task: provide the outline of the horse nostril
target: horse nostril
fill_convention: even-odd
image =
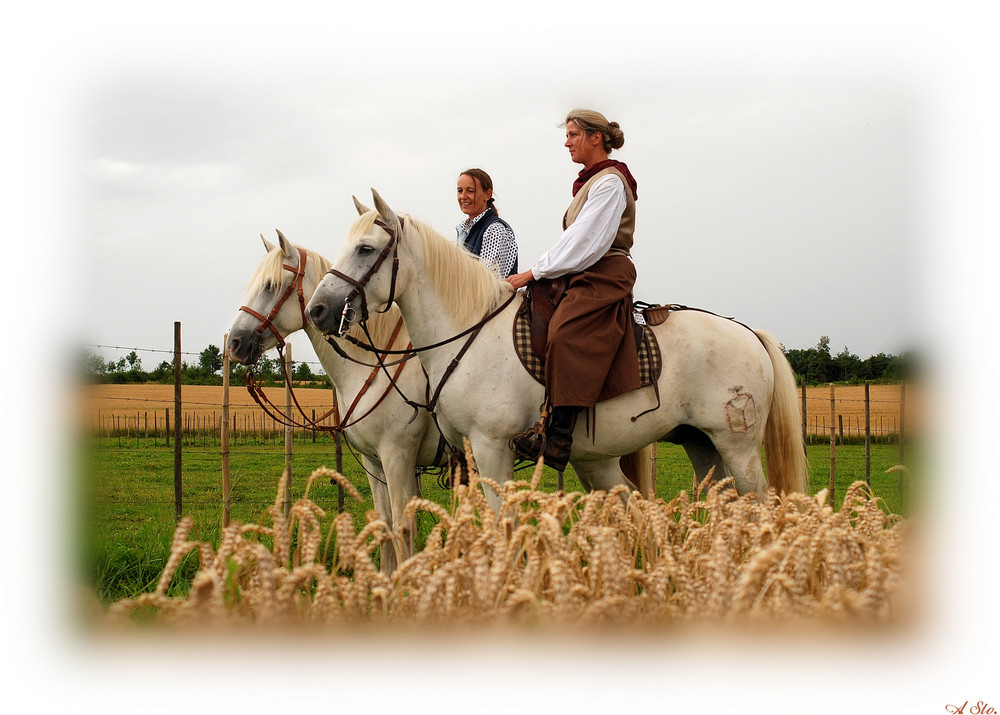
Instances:
[[[317,321],[322,318],[325,311],[325,307],[321,304],[316,304],[309,309],[309,317],[313,322]]]

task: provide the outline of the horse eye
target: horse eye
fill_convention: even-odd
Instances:
[[[273,288],[272,282],[269,280],[267,280],[264,285],[264,290],[268,292],[271,292]]]
[[[356,251],[361,255],[365,255],[374,252],[374,247],[367,245],[360,245]]]

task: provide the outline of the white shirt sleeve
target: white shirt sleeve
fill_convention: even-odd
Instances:
[[[600,178],[591,186],[587,199],[574,223],[567,228],[557,242],[532,266],[531,271],[535,279],[558,277],[562,275],[581,272],[595,263],[607,253],[615,239],[626,205],[625,186],[617,174],[609,174]]]

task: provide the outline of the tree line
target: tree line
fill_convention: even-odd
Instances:
[[[807,384],[823,384],[833,382],[898,381],[911,379],[917,366],[913,353],[908,351],[895,355],[879,354],[863,359],[851,353],[846,346],[837,355],[831,355],[829,336],[822,336],[816,346],[806,349],[782,349],[799,382],[803,381]],[[91,383],[154,383],[173,384],[174,370],[172,362],[162,361],[152,371],[145,371],[135,349],[117,361],[105,361],[102,356],[84,348],[80,363],[83,379]],[[218,346],[210,345],[200,352],[196,363],[181,362],[181,379],[184,384],[222,385],[223,356]],[[283,384],[280,360],[263,357],[254,367],[261,384]],[[327,384],[325,372],[314,373],[307,362],[293,362],[292,377],[295,382]],[[230,363],[230,384],[243,384],[249,368],[241,364]]]
[[[99,384],[153,383],[174,384],[174,367],[172,361],[163,360],[153,370],[145,371],[140,357],[134,349],[118,360],[106,360],[99,354],[83,347],[78,367],[84,383]],[[181,380],[183,384],[222,385],[223,355],[217,346],[211,344],[199,353],[197,362],[192,363],[181,360]],[[282,385],[284,380],[279,359],[263,357],[254,367],[258,381],[265,385]],[[314,373],[307,362],[292,362],[292,379],[298,383],[311,383],[328,384],[325,373]],[[231,361],[230,366],[230,384],[243,384],[250,367]]]
[[[829,336],[822,336],[816,346],[805,350],[797,349],[788,350],[781,346],[799,382],[815,385],[833,382],[856,383],[883,381],[899,382],[912,379],[918,367],[914,354],[909,350],[896,355],[878,354],[863,360],[850,352],[846,345],[837,355],[831,355]]]

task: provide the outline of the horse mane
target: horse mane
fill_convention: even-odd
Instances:
[[[492,271],[481,263],[476,256],[454,241],[449,241],[429,225],[406,214],[398,215],[415,228],[423,249],[425,276],[443,302],[445,310],[451,317],[454,329],[461,329],[480,320],[495,309],[510,294],[507,285]],[[373,210],[361,216],[351,229],[349,237],[356,237],[366,234],[379,215]]]
[[[261,261],[250,280],[246,290],[248,295],[258,293],[270,281],[272,285],[280,285],[290,274],[284,267],[286,260],[280,246],[275,246]],[[385,347],[400,317],[399,307],[393,304],[386,313],[371,313],[368,322],[368,330],[375,344],[380,347]],[[307,253],[306,276],[307,282],[317,286],[330,268],[331,262],[318,252],[293,244],[294,248],[303,250]],[[390,349],[400,349],[405,348],[410,339],[404,325]],[[349,334],[360,341],[368,342],[361,327],[356,325],[351,327]],[[296,296],[289,300],[297,300]],[[306,296],[307,302],[310,296]]]

